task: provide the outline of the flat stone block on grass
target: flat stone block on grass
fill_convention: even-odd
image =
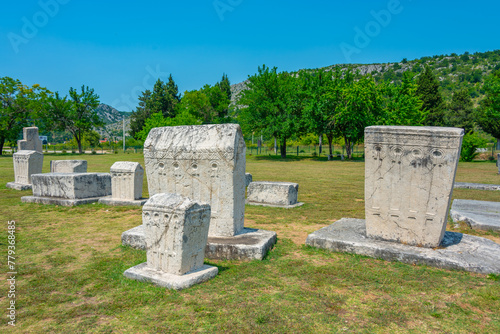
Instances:
[[[9,182],[6,184],[6,188],[23,191],[24,190],[30,190],[32,189],[32,185],[30,184],[22,184],[14,182]]]
[[[124,274],[127,278],[139,281],[152,283],[161,287],[177,290],[185,289],[197,284],[205,282],[215,277],[218,273],[218,268],[216,267],[205,265],[191,272],[181,275],[176,275],[167,273],[149,268],[146,262],[125,270]]]
[[[68,199],[49,197],[27,196],[23,196],[20,200],[24,203],[32,203],[50,205],[71,206],[75,206],[94,203],[99,201],[100,197],[96,197],[80,199]]]
[[[396,242],[377,240],[367,237],[365,220],[344,218],[335,223],[310,234],[305,241],[307,245],[336,252],[352,253],[392,261],[398,261],[411,264],[422,264],[439,268],[461,270],[483,274],[500,274],[500,245],[488,239],[464,234],[446,231],[439,248],[426,248],[401,244]]]
[[[452,207],[450,211],[450,215],[454,222],[463,221],[467,223],[472,229],[500,231],[500,202],[493,202],[470,200],[455,199],[453,202]]]
[[[209,237],[205,249],[205,257],[209,259],[247,260],[262,260],[277,241],[277,236],[276,232],[256,229],[245,228],[240,234],[232,237]],[[129,246],[136,249],[146,250],[144,228],[142,224],[122,233],[121,239],[124,246]]]
[[[99,203],[102,204],[113,206],[142,206],[146,203],[148,199],[130,200],[112,198],[112,196],[110,197],[103,197],[99,199]]]
[[[293,208],[304,204],[297,202],[299,185],[297,183],[283,182],[257,181],[259,182],[251,182],[247,189],[247,197],[246,204],[253,205],[287,208]]]
[[[50,169],[51,173],[87,173],[87,160],[51,160],[50,163]]]
[[[456,189],[464,189],[483,190],[500,191],[500,185],[490,184],[471,183],[467,183],[455,182],[454,187]]]

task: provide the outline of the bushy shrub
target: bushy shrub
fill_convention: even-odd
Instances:
[[[475,157],[479,154],[477,151],[478,148],[482,148],[486,147],[487,141],[483,138],[479,137],[476,133],[467,133],[463,138],[461,154],[461,160],[467,162],[473,161]]]

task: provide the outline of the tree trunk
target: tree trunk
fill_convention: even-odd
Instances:
[[[331,133],[327,133],[326,135],[328,140],[329,146],[329,153],[328,160],[332,160],[331,159],[333,156],[333,134]]]
[[[344,139],[346,150],[347,158],[350,159],[352,158],[351,146],[351,142],[352,141],[348,140],[345,136]]]
[[[5,141],[5,138],[1,137],[3,138],[0,138],[0,155],[3,155],[3,149]]]
[[[82,137],[81,135],[79,136],[75,134],[74,136],[76,141],[77,141],[78,149],[80,154],[82,154],[83,153],[82,148],[82,143],[81,145]]]
[[[283,138],[280,149],[281,154],[281,158],[285,159],[286,157],[286,138]]]

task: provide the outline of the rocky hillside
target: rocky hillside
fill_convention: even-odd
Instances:
[[[123,117],[127,118],[131,115],[130,114],[129,112],[123,112],[119,111],[111,106],[106,104],[99,104],[95,111],[97,112],[100,117],[104,120],[105,124],[115,123],[117,122],[121,122]]]
[[[392,63],[368,64],[337,64],[326,67],[327,70],[332,70],[339,67],[344,70],[349,67],[363,75],[371,74],[377,82],[386,81],[396,83],[400,83],[404,71],[411,71],[418,75],[428,64],[441,83],[442,93],[445,99],[450,99],[454,91],[464,88],[468,90],[471,97],[477,101],[483,97],[482,84],[485,77],[495,70],[500,70],[500,50],[484,52],[478,52],[471,54],[467,52],[461,55],[454,54],[448,55],[437,55],[430,57],[423,57],[419,59],[411,60],[404,59],[400,62]],[[235,104],[241,91],[246,89],[246,81],[230,86],[233,94],[232,103]]]

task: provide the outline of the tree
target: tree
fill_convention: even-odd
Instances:
[[[418,78],[418,86],[417,93],[423,103],[421,109],[428,112],[425,124],[431,126],[444,126],[444,102],[439,89],[439,83],[429,66],[426,64],[425,70]]]
[[[381,111],[379,97],[375,83],[371,76],[364,76],[341,89],[341,101],[336,113],[332,115],[332,121],[335,125],[335,135],[344,139],[348,159],[352,159],[352,153],[351,149],[352,145],[363,139],[365,127],[375,124],[377,119],[381,117]]]
[[[158,127],[172,126],[189,125],[198,125],[202,122],[186,110],[182,110],[173,118],[165,118],[162,113],[156,113],[146,120],[145,124],[142,130],[138,134],[138,139],[145,141],[151,129]]]
[[[422,109],[422,102],[417,94],[417,85],[413,79],[413,74],[409,72],[404,72],[401,85],[397,86],[391,83],[385,83],[381,85],[381,92],[383,97],[382,104],[383,111],[381,119],[377,123],[385,125],[397,125],[416,126],[423,125],[426,120],[427,112]]]
[[[461,89],[453,94],[451,103],[449,105],[447,112],[446,122],[448,126],[463,128],[466,134],[472,132],[474,129],[474,109],[472,100],[469,93],[467,89]]]
[[[499,140],[500,140],[500,69],[487,77],[483,86],[485,93],[485,98],[482,102],[477,114],[477,119],[479,124],[483,130]]]
[[[201,91],[208,97],[209,102],[214,114],[214,118],[211,123],[227,123],[231,121],[229,114],[230,97],[228,97],[227,92],[222,89],[219,84],[213,85],[215,86],[205,85]]]
[[[80,94],[75,89],[70,88],[68,97],[61,98],[58,93],[48,99],[46,112],[47,116],[51,121],[55,128],[61,131],[67,130],[72,134],[78,146],[79,154],[83,153],[82,146],[82,141],[85,135],[95,127],[104,125],[104,123],[95,110],[99,104],[99,96],[94,93],[94,90],[82,85]]]
[[[161,112],[165,118],[173,118],[176,114],[176,106],[181,99],[180,95],[178,93],[178,88],[173,79],[172,75],[170,75],[167,83],[165,83],[160,79],[157,80],[152,91],[148,90],[142,92],[142,96],[139,97],[139,105],[133,113],[132,111],[131,120],[131,126],[130,135],[137,139],[137,134],[141,131],[144,126],[145,122],[152,114]]]
[[[212,106],[209,97],[201,90],[194,90],[189,92],[186,91],[178,107],[178,112],[185,111],[192,115],[198,119],[204,124],[213,124],[216,117],[216,112]]]
[[[231,87],[230,82],[227,75],[224,73],[222,77],[221,81],[216,84],[220,89],[220,90],[226,94],[228,100],[231,101],[232,94],[231,91]]]
[[[333,73],[322,69],[311,72],[302,72],[300,76],[304,83],[306,90],[307,97],[304,112],[304,119],[309,131],[319,136],[326,135],[329,145],[329,158],[333,153],[333,141],[335,133],[335,127],[334,116],[337,112],[341,101],[342,93],[342,89],[353,82],[353,76],[350,70],[343,73],[338,67]]]
[[[302,120],[302,111],[304,107],[305,101],[304,87],[301,86],[298,77],[285,72],[278,73],[275,66],[272,70],[264,65],[258,68],[258,73],[249,77],[248,89],[242,92],[240,104],[245,106],[240,115],[240,119],[244,126],[251,131],[261,131],[264,135],[276,138],[280,143],[281,158],[286,158],[286,147],[287,139],[294,135],[298,135],[304,132],[305,127]]]
[[[50,92],[46,89],[36,84],[30,88],[24,85],[18,80],[3,76],[0,80],[0,155],[2,154],[4,145],[6,141],[15,141],[24,126],[34,123],[36,119],[41,125],[43,120],[40,113],[44,100]]]

